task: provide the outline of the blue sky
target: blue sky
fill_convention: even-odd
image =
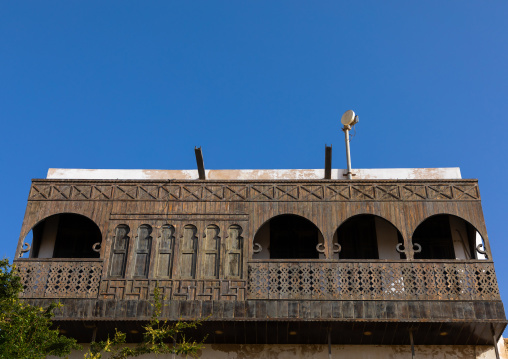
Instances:
[[[322,168],[324,160],[324,144],[334,144],[333,168],[345,168],[342,131],[338,128],[342,112],[352,107],[361,118],[352,145],[352,164],[357,168],[416,167],[460,167],[464,178],[479,178],[485,217],[503,299],[508,301],[508,263],[503,257],[508,251],[505,228],[508,202],[507,168],[508,58],[508,1],[377,1],[349,1],[198,1],[186,2],[92,1],[40,2],[4,1],[0,3],[0,52],[1,186],[5,191],[0,210],[1,237],[0,256],[13,257],[22,222],[31,178],[44,178],[49,167],[76,168],[195,169],[194,146],[202,146],[207,169],[250,168]]]

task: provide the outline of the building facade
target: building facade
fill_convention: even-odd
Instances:
[[[43,306],[58,298],[64,305],[54,319],[62,331],[84,343],[110,336],[116,328],[125,332],[130,343],[141,340],[141,327],[150,318],[154,287],[159,285],[165,298],[163,317],[172,320],[210,317],[194,336],[208,335],[203,356],[220,358],[285,357],[327,358],[376,357],[410,358],[412,347],[418,357],[495,358],[505,354],[495,348],[507,323],[499,291],[483,215],[477,180],[461,179],[459,169],[356,170],[354,180],[344,180],[341,172],[335,169],[330,179],[323,179],[323,170],[208,171],[201,181],[195,171],[166,171],[50,170],[47,178],[32,181],[15,260],[24,284],[23,299]],[[32,243],[25,243],[31,232]]]

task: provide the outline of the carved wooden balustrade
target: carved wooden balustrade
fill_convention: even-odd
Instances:
[[[493,263],[489,261],[402,261],[337,260],[333,261],[313,260],[256,260],[248,262],[248,299],[338,300],[471,300],[475,301],[500,300],[499,291]]]
[[[97,298],[103,264],[101,259],[53,259],[19,259],[14,262],[20,276],[24,289],[21,296],[27,298]]]

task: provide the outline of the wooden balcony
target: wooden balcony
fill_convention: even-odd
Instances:
[[[435,300],[452,300],[485,301],[500,300],[499,290],[492,261],[463,261],[437,260],[433,261],[341,260],[330,261],[318,260],[253,260],[248,263],[248,299],[330,300],[395,300],[399,301],[416,300],[424,301]]]
[[[91,330],[85,331],[81,322],[104,322],[97,334],[97,338],[104,339],[117,327],[126,332],[138,329],[151,317],[153,288],[158,284],[164,295],[163,317],[171,321],[209,317],[201,333],[225,332],[222,336],[212,336],[208,341],[212,343],[261,344],[326,343],[328,330],[332,331],[332,344],[409,344],[409,329],[413,331],[416,345],[437,344],[491,345],[493,336],[499,336],[507,325],[492,261],[431,260],[252,260],[247,263],[248,273],[246,280],[193,280],[148,278],[143,280],[102,278],[103,262],[99,259],[19,259],[14,261],[25,289],[22,296],[30,303],[44,306],[58,298],[64,306],[55,313],[55,323],[81,341],[90,340]],[[139,338],[129,334],[128,341],[136,342]],[[246,334],[238,335],[238,327]],[[289,335],[290,330],[298,335]]]
[[[24,290],[21,296],[25,298],[97,298],[103,264],[101,259],[53,259],[19,259],[14,262],[23,283]]]

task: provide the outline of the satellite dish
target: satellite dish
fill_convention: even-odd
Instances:
[[[355,114],[353,110],[347,110],[343,115],[341,119],[341,123],[345,126],[350,125],[352,125],[355,120]]]

